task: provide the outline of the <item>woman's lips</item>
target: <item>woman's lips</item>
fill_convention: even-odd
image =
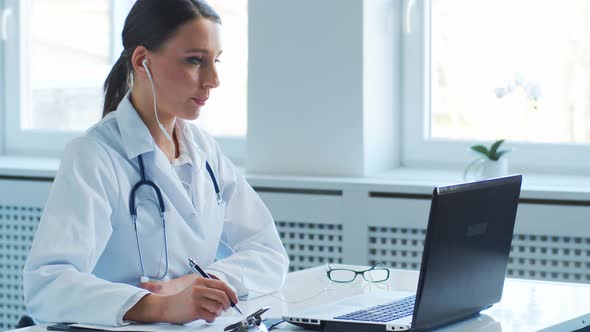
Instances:
[[[207,98],[191,98],[191,99],[196,105],[201,106],[205,105],[205,104],[207,100]]]

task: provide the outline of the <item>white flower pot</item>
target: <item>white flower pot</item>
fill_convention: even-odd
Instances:
[[[508,162],[507,158],[501,158],[497,161],[481,158],[475,160],[467,166],[464,172],[464,180],[475,180],[493,178],[508,175]]]

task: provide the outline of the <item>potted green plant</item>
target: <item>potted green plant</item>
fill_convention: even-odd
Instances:
[[[503,176],[508,174],[508,161],[506,157],[502,158],[509,150],[505,149],[500,151],[500,147],[505,141],[503,138],[494,142],[489,148],[480,144],[471,146],[470,149],[474,151],[482,157],[476,159],[467,166],[464,172],[464,179],[467,179],[474,176],[477,179],[483,179]]]
[[[489,160],[497,161],[506,153],[510,150],[499,150],[500,146],[506,141],[503,138],[494,142],[489,149],[483,145],[475,145],[471,146],[472,150],[481,154]]]

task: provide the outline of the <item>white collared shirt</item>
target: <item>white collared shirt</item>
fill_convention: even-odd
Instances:
[[[173,160],[172,165],[176,174],[186,190],[189,197],[193,200],[191,180],[192,180],[192,176],[191,176],[193,169],[191,160],[187,146],[190,143],[186,141],[186,136],[183,131],[184,131],[186,124],[183,119],[177,119],[175,125],[175,132],[177,139],[179,151],[179,156]]]

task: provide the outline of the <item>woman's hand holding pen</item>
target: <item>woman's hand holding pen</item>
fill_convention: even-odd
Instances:
[[[202,278],[197,278],[192,286],[188,287],[179,293],[168,297],[165,316],[168,316],[169,321],[176,323],[186,323],[200,318],[205,320],[210,323],[225,310],[230,309],[230,300],[237,302],[237,296],[233,290],[226,284],[222,281]]]
[[[161,283],[159,290],[142,298],[138,303],[127,312],[124,319],[139,322],[166,322],[182,324],[201,319],[211,322],[225,310],[230,309],[230,300],[237,304],[237,294],[223,281],[198,277],[194,275],[189,275]],[[183,289],[177,291],[183,284],[188,285]]]

